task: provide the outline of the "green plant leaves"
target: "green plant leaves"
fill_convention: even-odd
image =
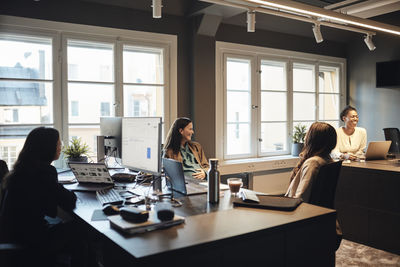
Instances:
[[[89,151],[89,147],[86,143],[82,142],[81,138],[72,138],[72,140],[70,140],[70,145],[68,145],[64,148],[63,152],[66,156],[68,158],[77,158],[82,156],[83,155],[87,155]]]
[[[304,143],[304,139],[306,134],[307,128],[306,126],[299,123],[295,126],[294,127],[293,138],[293,142],[296,143]]]

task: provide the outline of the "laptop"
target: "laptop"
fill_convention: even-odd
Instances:
[[[207,193],[207,186],[200,184],[200,180],[190,177],[184,175],[183,166],[181,162],[172,159],[164,158],[163,157],[162,161],[165,173],[170,179],[166,179],[166,183],[169,189],[180,193],[184,195],[191,195],[202,194]]]
[[[72,185],[68,185],[68,189],[75,191],[96,191],[111,188],[115,185],[108,170],[105,163],[68,163],[69,167],[73,173],[75,177],[78,182]]]
[[[368,146],[365,156],[366,160],[370,160],[385,159],[389,150],[391,143],[391,141],[371,141]]]

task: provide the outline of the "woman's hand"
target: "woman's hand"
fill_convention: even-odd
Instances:
[[[202,169],[197,169],[195,170],[199,172],[197,172],[192,174],[193,177],[197,179],[201,179],[201,180],[205,178],[206,176],[206,174],[204,170]]]

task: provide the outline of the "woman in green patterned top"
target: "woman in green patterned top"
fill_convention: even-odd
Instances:
[[[179,161],[183,163],[183,168],[186,175],[190,175],[197,179],[205,179],[209,165],[208,161],[202,148],[200,144],[191,140],[193,133],[194,135],[193,124],[190,119],[183,117],[176,119],[169,131],[165,142],[164,153],[164,157],[174,159]]]

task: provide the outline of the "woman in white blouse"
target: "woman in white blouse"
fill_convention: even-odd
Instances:
[[[332,152],[332,157],[335,158],[355,160],[364,154],[364,150],[366,147],[367,138],[367,134],[365,129],[357,126],[358,120],[359,120],[357,111],[354,107],[350,106],[346,106],[344,110],[341,112],[340,117],[344,123],[344,127],[341,127],[336,130],[337,134],[337,144],[335,148]]]

